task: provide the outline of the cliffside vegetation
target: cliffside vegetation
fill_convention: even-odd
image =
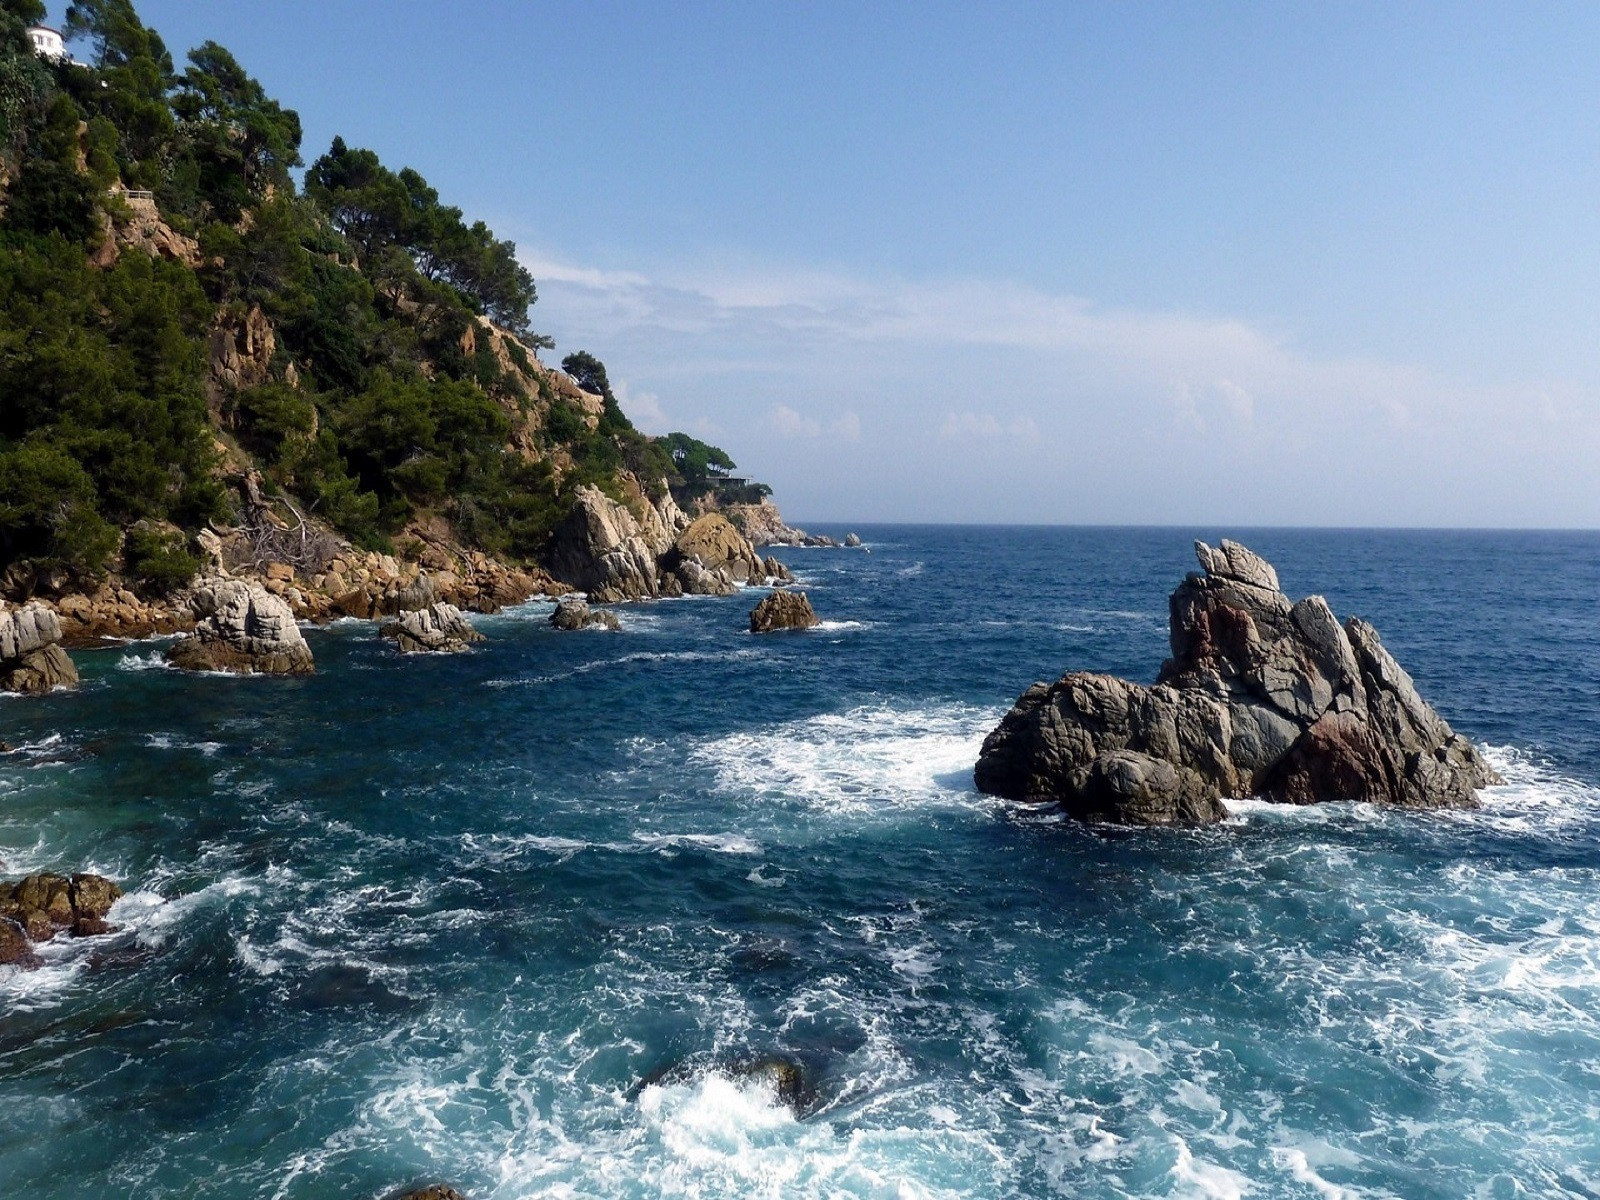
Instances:
[[[189,537],[208,523],[243,523],[272,508],[325,523],[360,545],[387,549],[407,529],[444,527],[461,545],[520,562],[536,561],[581,483],[623,496],[623,471],[652,486],[664,478],[685,498],[713,489],[734,465],[724,452],[680,433],[659,440],[637,431],[617,403],[601,361],[584,351],[566,356],[564,375],[539,365],[534,352],[553,346],[529,324],[537,286],[509,243],[443,200],[421,175],[336,139],[324,155],[303,163],[300,122],[215,42],[192,49],[182,70],[128,0],[81,0],[68,9],[65,33],[88,64],[36,57],[23,31],[45,15],[37,0],[0,0],[0,592],[52,590],[114,571],[156,590],[186,581],[198,563]]]

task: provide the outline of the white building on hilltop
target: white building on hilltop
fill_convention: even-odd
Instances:
[[[67,59],[63,36],[58,30],[42,25],[29,27],[26,32],[37,54],[57,63]]]

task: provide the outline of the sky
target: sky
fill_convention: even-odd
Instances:
[[[417,0],[135,0],[175,54],[216,39],[302,119],[309,162],[337,135],[421,172],[446,200],[515,241],[540,290],[532,321],[564,353],[585,348],[604,360],[626,412],[647,432],[683,429],[725,447],[746,474],[769,482],[790,521],[1600,527],[1600,6],[1589,4],[1236,4],[422,3]]]

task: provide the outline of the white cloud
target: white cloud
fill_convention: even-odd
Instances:
[[[795,410],[785,405],[778,405],[773,408],[769,418],[770,426],[779,436],[789,438],[818,436],[821,431],[820,423],[814,419],[803,416]]]
[[[874,279],[805,269],[728,270],[700,264],[654,273],[597,270],[537,259],[526,262],[541,284],[541,314],[561,342],[600,348],[612,368],[720,427],[717,438],[751,473],[832,512],[919,518],[1185,521],[1201,514],[1237,512],[1254,521],[1358,523],[1600,524],[1600,496],[1590,464],[1600,453],[1600,401],[1593,388],[1560,379],[1489,380],[1372,356],[1309,352],[1280,330],[1232,317],[1121,308],[1003,281]],[[978,439],[1016,459],[1018,471],[998,478],[991,466],[941,451],[945,485],[935,497],[925,487],[928,463],[909,451],[904,432],[929,427],[948,448]],[[872,472],[839,446],[847,443],[872,452]],[[1028,483],[1043,473],[1064,483],[1046,494]],[[972,397],[947,409],[928,397]],[[643,390],[629,400],[643,412]]]
[[[949,440],[957,440],[971,438],[995,438],[1007,436],[1014,438],[1035,438],[1040,434],[1033,418],[1024,416],[1011,419],[1004,423],[992,413],[977,413],[965,411],[958,414],[953,412],[947,414],[939,430],[940,437]]]
[[[825,430],[823,422],[818,419],[803,415],[791,407],[779,404],[773,407],[768,418],[768,425],[772,431],[785,438],[817,438],[822,436]],[[826,432],[831,438],[857,442],[861,435],[861,422],[859,416],[853,412],[846,412],[826,424]]]

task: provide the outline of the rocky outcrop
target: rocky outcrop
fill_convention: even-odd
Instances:
[[[984,743],[974,774],[980,791],[1015,799],[1057,802],[1079,819],[1144,825],[1204,823],[1224,816],[1223,799],[1257,795],[1274,802],[1358,801],[1421,808],[1474,806],[1478,788],[1500,781],[1478,752],[1424,701],[1368,623],[1353,618],[1341,626],[1320,595],[1293,603],[1281,592],[1273,566],[1238,543],[1225,541],[1217,548],[1195,543],[1202,573],[1188,575],[1170,599],[1170,653],[1153,688],[1098,674],[1069,673],[1054,684],[1030,687]]]
[[[52,940],[58,932],[69,931],[75,936],[95,936],[116,931],[105,919],[116,900],[124,894],[118,884],[100,875],[81,873],[69,877],[47,873],[31,875],[13,884],[0,882],[0,964],[31,966],[37,963],[32,946]]]
[[[251,388],[266,382],[277,347],[274,327],[258,305],[252,305],[243,315],[223,309],[210,335],[207,393],[214,412],[222,396],[230,392]]]
[[[616,614],[607,610],[592,609],[584,600],[568,597],[559,601],[550,619],[551,625],[558,630],[573,631],[595,626],[614,631],[620,630],[620,622]]]
[[[862,540],[855,532],[848,532],[845,537],[842,544],[847,548],[858,548],[862,546]]]
[[[18,608],[6,608],[0,605],[0,692],[45,693],[57,687],[73,687],[78,681],[78,674],[72,661],[60,644],[62,634],[61,625],[56,613],[42,604],[32,603]]]
[[[314,669],[312,653],[300,631],[288,603],[256,583],[233,579],[204,580],[193,592],[189,601],[197,618],[194,633],[173,645],[167,656],[171,664],[188,670],[291,675],[310,674]]]
[[[678,561],[696,559],[708,571],[722,571],[737,584],[762,579],[764,568],[751,543],[720,513],[708,513],[691,522],[676,538],[673,548]]]
[[[550,557],[553,572],[587,594],[590,602],[605,603],[691,594],[721,595],[730,594],[745,583],[788,574],[774,559],[775,572],[770,572],[750,543],[724,516],[712,512],[689,522],[664,487],[656,500],[636,489],[626,505],[587,485],[577,488],[574,510],[557,530]]]
[[[137,250],[154,258],[163,257],[193,268],[200,264],[201,259],[198,241],[175,230],[164,221],[154,200],[144,196],[130,196],[119,187],[117,191],[126,206],[126,212],[117,219],[106,218],[106,237],[91,259],[95,266],[108,267],[114,264],[124,249]]]
[[[470,623],[460,609],[448,603],[432,602],[425,607],[401,612],[397,620],[386,623],[380,627],[380,636],[394,640],[402,653],[430,652],[437,653],[459,653],[468,650],[471,645],[486,640]]]
[[[589,595],[590,600],[604,603],[661,596],[662,586],[656,560],[669,548],[655,536],[647,537],[632,511],[592,486],[584,485],[576,489],[574,509],[557,530],[550,555],[552,571]]]
[[[805,593],[779,589],[773,591],[756,606],[750,617],[750,629],[752,633],[764,633],[782,630],[811,628],[821,623]]]

